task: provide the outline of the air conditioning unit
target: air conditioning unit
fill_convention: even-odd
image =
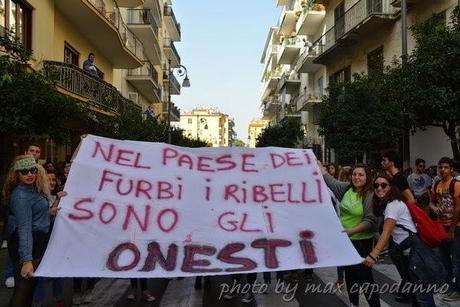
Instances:
[[[136,104],[138,104],[139,97],[137,92],[128,92],[128,99],[135,103]]]

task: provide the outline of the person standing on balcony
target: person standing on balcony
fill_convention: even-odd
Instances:
[[[99,77],[97,69],[94,63],[95,58],[95,54],[93,53],[89,53],[88,58],[88,59],[84,61],[83,65],[83,69],[90,74],[96,77]]]

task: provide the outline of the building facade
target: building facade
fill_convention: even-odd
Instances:
[[[197,139],[206,142],[214,147],[225,147],[229,146],[229,118],[227,114],[221,113],[217,108],[196,108],[189,112],[181,113],[180,120],[180,126],[185,136],[191,138]]]
[[[137,108],[141,112],[151,106],[161,119],[166,118],[168,95],[180,95],[180,86],[174,76],[169,74],[170,68],[180,65],[180,57],[173,43],[181,40],[180,26],[174,15],[171,0],[1,0],[0,5],[0,29],[3,34],[5,28],[14,33],[33,54],[32,69],[50,71],[58,77],[58,91],[84,102],[91,111],[111,115],[121,112],[124,106]],[[70,155],[75,145],[61,146],[54,146],[52,140],[42,140],[43,152],[41,157],[54,161],[59,161]],[[2,142],[2,148],[12,148],[0,155],[9,157],[19,154],[22,149],[15,142]],[[91,74],[83,69],[83,62],[88,59],[89,53],[94,53],[97,74]],[[171,120],[179,121],[180,110],[172,104]],[[77,134],[73,143],[78,143],[79,139]],[[171,67],[166,65],[171,59]]]
[[[260,120],[251,120],[248,126],[248,142],[249,148],[256,148],[257,138],[267,126],[268,126],[269,122],[268,120],[262,120],[258,119]]]
[[[285,116],[302,116],[302,111],[309,112],[303,115],[307,138],[306,142],[308,146],[321,144],[322,141],[317,132],[318,105],[327,88],[329,82],[351,80],[354,73],[369,73],[373,70],[383,70],[385,65],[390,65],[393,60],[402,56],[401,0],[277,0],[277,5],[282,6],[279,25],[270,29],[262,60],[264,66],[263,87],[261,99],[264,118],[277,123]],[[452,156],[449,141],[441,129],[431,127],[410,137],[410,162],[419,156],[423,157],[430,163],[435,163],[441,155]],[[444,0],[432,1],[408,0],[408,27],[428,19],[435,13],[444,13],[448,18],[455,6],[459,4],[457,0]],[[415,40],[408,30],[408,47],[409,53],[415,46]],[[323,158],[334,160],[334,156],[323,146],[322,154]]]

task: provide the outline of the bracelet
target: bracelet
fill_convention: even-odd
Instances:
[[[369,257],[375,262],[377,262],[377,259],[369,253],[368,256]]]

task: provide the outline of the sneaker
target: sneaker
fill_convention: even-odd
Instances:
[[[156,300],[156,298],[147,290],[146,290],[142,292],[143,299],[148,302],[152,302]]]
[[[1,248],[4,249],[6,249],[8,245],[6,240],[5,239],[1,245]]]
[[[249,293],[244,294],[241,300],[242,303],[249,303],[253,301],[255,299],[253,293],[251,292],[247,292]]]
[[[82,304],[82,297],[80,293],[75,293],[73,294],[72,303],[74,305],[78,305]]]
[[[88,304],[92,303],[93,299],[93,291],[91,290],[86,290],[84,296],[83,294],[82,302],[83,300],[83,304]]]
[[[130,291],[126,298],[129,300],[134,300],[136,295],[136,291],[134,290],[130,290]]]
[[[442,300],[446,302],[454,302],[459,301],[460,303],[460,293],[454,291],[449,294],[443,297]]]
[[[5,280],[5,284],[6,288],[14,288],[15,286],[15,282],[14,277],[9,277]]]

